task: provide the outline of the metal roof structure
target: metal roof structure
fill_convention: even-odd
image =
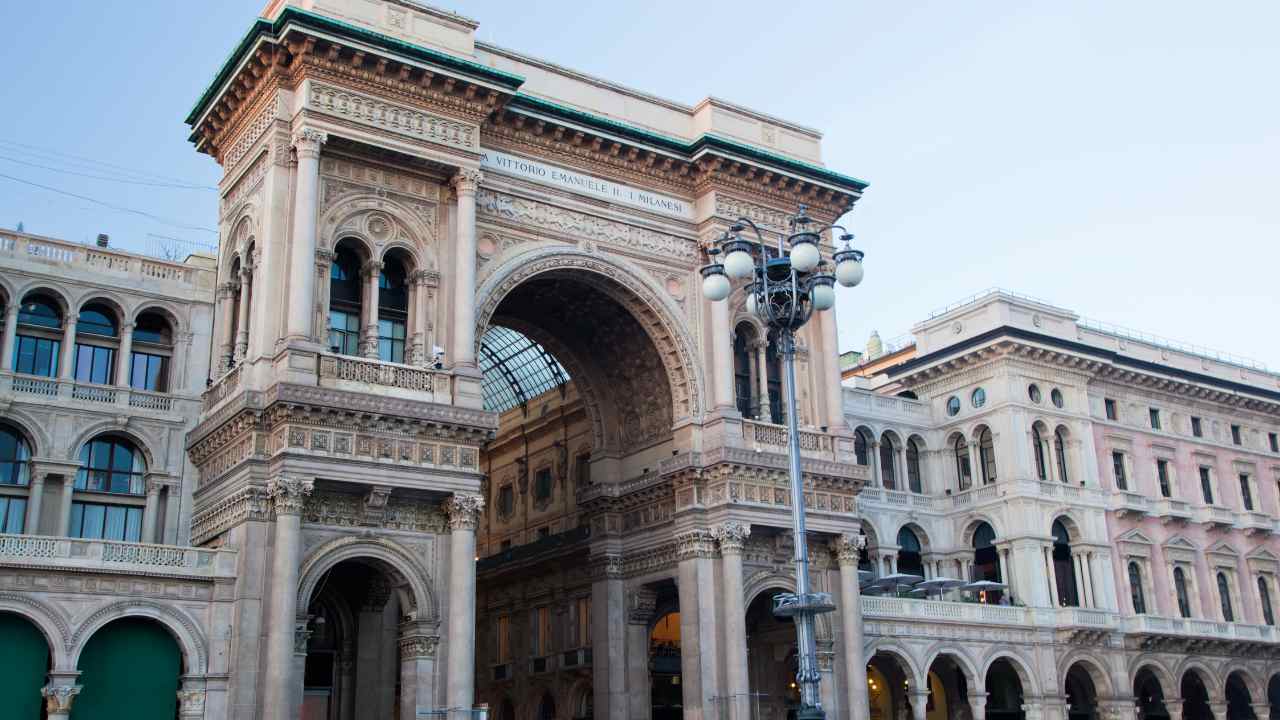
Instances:
[[[480,342],[479,364],[484,376],[482,383],[485,409],[496,412],[504,412],[565,383],[570,379],[566,370],[546,349],[521,333],[506,327],[494,326],[485,333]]]

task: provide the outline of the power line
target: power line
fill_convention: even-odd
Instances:
[[[20,152],[31,155],[42,155],[69,159],[83,165],[97,165],[103,167],[125,172],[132,175],[185,184],[187,179],[172,177],[135,169],[70,153],[42,148],[37,146],[6,139],[0,138],[0,145],[6,145],[11,146],[15,149],[21,148]]]
[[[90,202],[117,211],[141,216],[160,223],[184,229],[206,232],[217,235],[218,231],[205,227],[190,225],[171,220],[140,210],[115,205],[101,200],[33,182],[23,179],[0,173],[0,178],[39,188],[48,191]]]
[[[0,159],[36,168],[88,178],[113,182],[154,187],[161,187],[183,189],[192,189],[216,191],[217,187],[197,185],[153,182],[116,177],[116,178],[100,175],[85,173],[33,163],[16,158],[0,155]]]

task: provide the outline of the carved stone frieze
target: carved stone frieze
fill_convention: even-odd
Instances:
[[[653,590],[643,587],[630,591],[627,595],[628,600],[627,615],[628,623],[648,626],[652,620],[655,612],[657,595]]]
[[[716,557],[716,545],[714,536],[710,531],[702,529],[696,529],[680,534],[675,538],[678,545],[678,559],[682,561],[691,559],[710,558]]]
[[[351,90],[313,81],[306,99],[308,109],[408,137],[440,145],[472,151],[479,151],[479,129],[477,125],[427,113],[417,109]]]
[[[276,118],[276,109],[273,103],[264,103],[263,108],[244,128],[223,152],[220,160],[225,172],[230,173],[253,147],[270,127]]]
[[[201,508],[192,518],[192,543],[201,544],[238,524],[248,521],[265,521],[270,519],[271,504],[265,490],[259,487],[250,486],[243,488],[205,508]]]
[[[401,498],[393,495],[388,498],[376,520],[369,515],[366,504],[359,496],[343,493],[316,492],[307,498],[303,511],[303,522],[313,524],[355,528],[363,526],[424,533],[440,534],[444,532],[446,527],[445,517],[438,505],[418,498]]]
[[[591,576],[595,579],[619,579],[624,577],[624,564],[622,556],[617,554],[604,554],[600,555],[593,555],[591,559]]]

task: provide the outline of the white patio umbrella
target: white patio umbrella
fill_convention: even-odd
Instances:
[[[946,591],[967,585],[966,581],[943,577],[936,577],[919,583],[916,587],[927,592],[935,592],[940,595]]]

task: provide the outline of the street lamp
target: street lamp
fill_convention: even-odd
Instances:
[[[815,311],[829,311],[835,302],[834,284],[852,288],[861,281],[863,252],[849,247],[854,236],[838,225],[819,226],[808,216],[806,207],[800,204],[798,213],[789,220],[789,233],[770,249],[757,225],[748,218],[739,218],[708,252],[712,261],[701,269],[704,297],[714,302],[724,301],[731,293],[731,279],[747,280],[747,311],[761,319],[775,335],[784,366],[792,521],[795,541],[796,593],[775,596],[774,616],[793,618],[797,632],[798,667],[796,679],[801,689],[801,706],[797,715],[798,720],[820,720],[825,717],[821,704],[813,616],[834,610],[829,593],[812,593],[809,586],[807,541],[796,406],[795,355],[795,332],[805,325]],[[843,248],[834,254],[835,273],[828,273],[819,249],[820,232],[838,228]],[[754,232],[755,240],[745,239],[739,234],[749,226]],[[723,263],[715,260],[722,253]]]

